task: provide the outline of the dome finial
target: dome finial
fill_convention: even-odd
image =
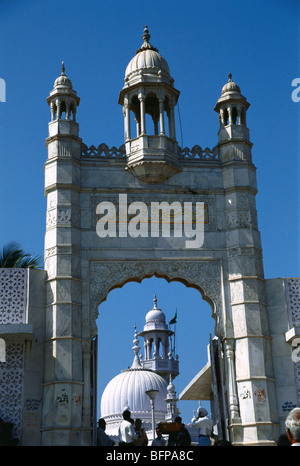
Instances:
[[[144,30],[143,36],[142,36],[144,41],[140,49],[137,50],[136,53],[137,54],[142,51],[147,50],[152,50],[158,52],[158,49],[152,46],[149,41],[151,37],[149,33],[148,27],[149,26],[145,25]]]
[[[62,61],[61,76],[64,76],[65,74],[65,70],[64,61]]]
[[[154,306],[154,307],[152,308],[157,309],[157,298],[155,293],[154,296],[154,300],[153,298]]]
[[[232,74],[230,73],[228,73],[228,79],[229,77],[228,82],[232,82],[232,78],[231,80],[232,76]]]
[[[149,26],[145,25],[144,30],[143,37],[142,35],[144,42],[147,42],[148,43],[151,37],[149,33],[148,27]]]

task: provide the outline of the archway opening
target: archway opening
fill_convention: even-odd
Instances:
[[[97,389],[97,419],[101,418],[101,397],[108,383],[123,370],[130,368],[133,362],[134,354],[132,349],[134,336],[134,324],[139,334],[143,330],[145,323],[145,316],[152,309],[154,293],[157,297],[157,305],[165,314],[167,323],[173,319],[177,309],[177,318],[176,329],[173,325],[169,328],[175,331],[174,351],[179,356],[179,374],[174,380],[177,398],[186,386],[205,365],[208,359],[207,349],[211,335],[214,336],[215,321],[212,317],[212,309],[210,304],[204,301],[199,290],[177,281],[168,282],[165,278],[154,277],[144,278],[140,283],[132,280],[121,287],[111,290],[104,301],[99,305],[99,315],[97,319],[98,335],[98,366]],[[197,400],[179,400],[176,405],[184,422],[189,424],[199,405]],[[144,343],[143,338],[139,337],[140,354],[144,354]],[[202,406],[211,412],[210,401],[202,401]]]

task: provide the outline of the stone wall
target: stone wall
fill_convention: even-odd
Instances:
[[[20,269],[0,269],[0,336],[2,350],[0,360],[0,417],[3,421],[13,423],[13,436],[19,439],[19,445],[40,445],[40,439],[42,396],[42,388],[44,364],[45,306],[45,284],[46,272],[42,270]]]
[[[266,280],[266,288],[268,316],[272,348],[272,356],[276,389],[277,407],[278,415],[281,426],[281,431],[285,432],[284,421],[289,411],[295,407],[300,405],[300,354],[294,351],[297,338],[299,337],[298,346],[300,342],[300,278],[278,278]]]

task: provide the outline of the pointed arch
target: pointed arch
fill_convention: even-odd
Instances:
[[[101,302],[105,301],[109,292],[115,288],[119,288],[131,281],[135,281],[139,283],[145,278],[149,278],[153,276],[166,279],[169,282],[178,281],[184,284],[188,287],[196,288],[201,294],[203,299],[210,304],[212,311],[212,316],[215,320],[215,335],[223,335],[223,323],[221,279],[221,261],[213,260],[200,261],[186,260],[177,261],[171,260],[167,261],[161,260],[145,261],[129,260],[121,261],[91,261],[89,271],[89,286],[90,320],[91,336],[97,335],[97,329],[96,320],[98,316],[98,307]]]

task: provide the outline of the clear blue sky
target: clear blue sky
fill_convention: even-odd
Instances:
[[[0,0],[0,77],[6,81],[6,102],[0,104],[0,246],[11,240],[20,241],[26,250],[35,254],[43,254],[46,202],[44,195],[44,166],[47,156],[46,141],[50,111],[46,101],[64,60],[67,73],[81,100],[77,115],[82,139],[87,145],[104,143],[119,147],[123,142],[123,114],[117,98],[123,85],[125,68],[141,44],[144,25],[148,25],[152,42],[168,62],[177,89],[181,92],[179,100],[184,146],[191,147],[195,144],[211,147],[217,144],[218,117],[213,109],[230,72],[251,104],[247,118],[253,149],[253,161],[257,168],[258,189],[257,202],[259,227],[261,231],[266,278],[299,275],[299,104],[291,100],[291,81],[299,75],[299,3],[295,0],[208,1],[198,0],[107,1],[33,0]],[[101,344],[109,357],[105,362],[105,376],[100,385],[100,391],[111,377],[132,363],[133,321],[141,330],[146,312],[151,308],[154,291],[158,294],[159,303],[170,319],[177,305],[179,311],[178,332],[178,351],[182,362],[180,380],[176,386],[178,394],[206,361],[206,346],[213,328],[210,309],[197,292],[178,284],[166,285],[161,279],[146,280],[140,285],[133,283],[111,293],[100,309],[99,327],[103,336]],[[116,342],[116,331],[123,335],[122,346],[118,336],[118,355],[113,352],[112,343]],[[118,319],[123,325],[118,331],[115,323]],[[190,415],[183,407],[184,417],[187,421]],[[178,126],[177,140],[182,143]]]

